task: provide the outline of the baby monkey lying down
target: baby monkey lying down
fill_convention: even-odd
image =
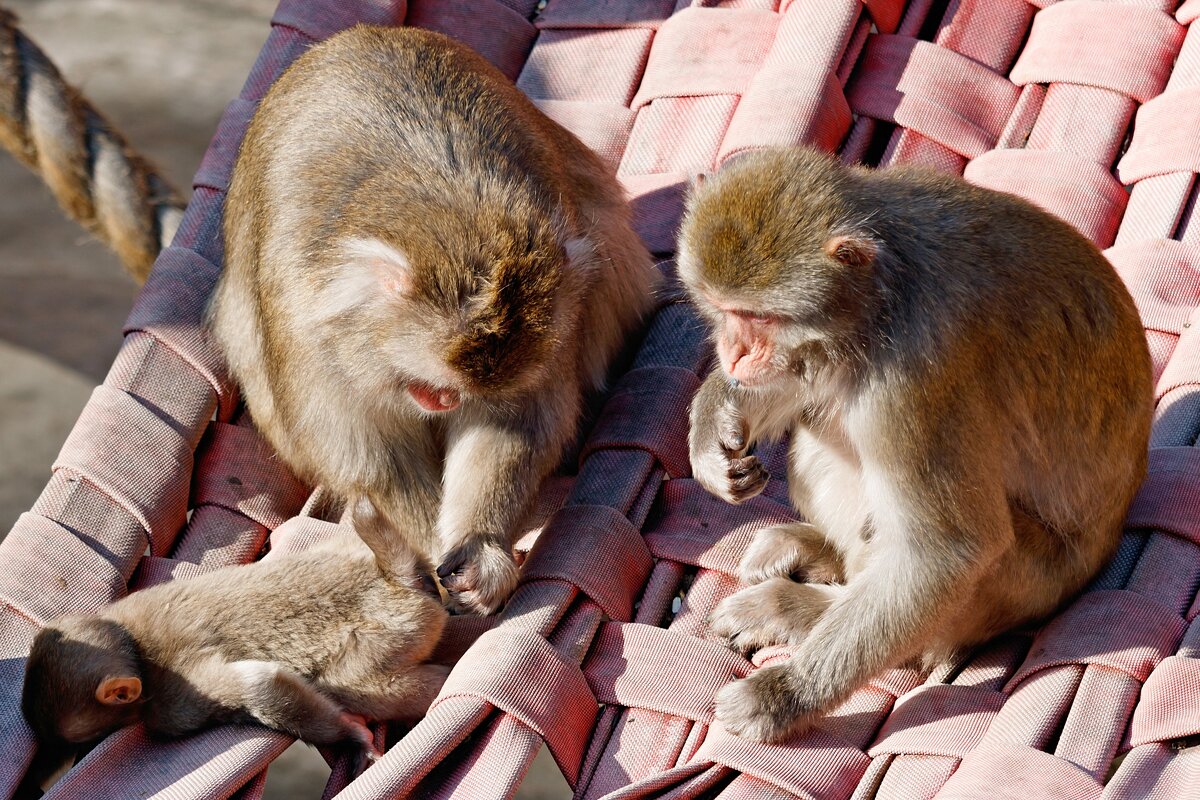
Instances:
[[[413,719],[423,716],[448,674],[448,667],[424,664],[440,636],[447,615],[435,597],[381,576],[371,553],[357,538],[348,536],[305,552],[147,588],[116,602],[97,616],[69,617],[50,623],[36,637],[27,663],[22,705],[25,717],[43,743],[87,743],[141,719],[152,734],[179,737],[216,722],[257,722],[317,745],[349,740],[361,746],[367,758],[377,756],[366,719]]]

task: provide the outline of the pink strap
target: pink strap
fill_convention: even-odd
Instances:
[[[222,355],[204,331],[201,318],[220,271],[218,267],[194,251],[180,247],[168,247],[159,254],[153,271],[142,289],[124,326],[126,336],[136,331],[144,331],[173,351],[210,383],[226,416],[230,415],[236,400],[236,390],[229,375]],[[188,206],[199,204],[195,200]]]
[[[738,506],[733,506],[710,494],[694,480],[681,478],[666,482],[661,489],[663,507],[669,511],[645,529],[645,542],[654,556],[736,575],[741,558],[758,531],[771,526],[793,523],[797,520],[792,510],[762,495]],[[772,479],[786,481],[786,476],[781,475]]]
[[[232,169],[239,147],[257,107],[257,101],[237,98],[228,104],[210,142],[209,146],[193,179],[193,186],[203,186],[223,192],[227,190]]]
[[[740,95],[766,56],[780,17],[771,11],[751,8],[737,9],[688,7],[676,13],[663,23],[655,37],[644,75],[631,105],[635,110],[661,98],[696,97],[712,95]]]
[[[651,253],[666,254],[673,252],[680,221],[683,211],[684,199],[691,176],[683,172],[672,172],[664,174],[627,175],[619,176],[631,203],[633,215],[633,227]]]
[[[1011,73],[1012,81],[1017,84],[1048,83],[1066,83],[1105,88],[1144,102],[1158,95],[1165,85],[1185,33],[1184,29],[1164,12],[1127,3],[1109,3],[1096,0],[1075,0],[1068,3],[1057,3],[1036,15],[1027,43]]]
[[[717,763],[758,778],[802,798],[813,800],[832,797],[849,797],[870,763],[870,759],[863,753],[819,728],[812,728],[792,744],[767,744],[751,742],[728,733],[718,724],[713,724],[692,761]]]
[[[498,627],[482,635],[471,649],[463,663],[452,672],[433,706],[437,707],[447,699],[462,696],[479,698],[522,721],[546,741],[557,763],[572,783],[577,779],[587,740],[598,710],[596,701],[577,663],[567,659],[544,638],[534,633]],[[471,668],[474,665],[486,665],[486,669]],[[512,680],[513,675],[522,675],[522,680]]]
[[[1156,743],[1134,748],[1126,757],[1105,789],[1104,800],[1182,800],[1193,796],[1200,781],[1200,748],[1195,747],[1179,750],[1169,745]]]
[[[53,521],[32,513],[23,513],[0,545],[0,599],[31,620],[43,623],[68,614],[93,613],[125,593],[125,578],[109,560],[87,544],[74,532]]]
[[[540,29],[569,28],[599,29],[637,27],[655,29],[675,11],[676,0],[641,0],[637,3],[626,0],[554,0],[537,19],[536,24]]]
[[[570,101],[586,101],[592,104],[624,107],[628,109],[646,64],[654,32],[644,28],[615,28],[606,30],[584,29],[560,30],[543,30],[517,81],[517,86],[531,98]],[[600,73],[610,76],[610,80],[596,81],[593,77]]]
[[[1007,698],[1003,693],[982,687],[950,685],[927,685],[899,698],[868,754],[873,757],[890,754],[912,754],[961,758],[976,746]]]
[[[631,618],[633,601],[644,584],[653,566],[653,560],[640,533],[626,517],[610,506],[566,506],[554,515],[530,552],[522,569],[521,584],[542,580],[562,580],[572,584],[593,601],[612,619],[626,621]],[[574,555],[584,551],[590,555],[585,561]]]
[[[144,556],[139,563],[137,571],[130,583],[130,591],[138,591],[175,580],[195,578],[211,572],[219,567],[213,566],[204,566],[183,560],[153,556]]]
[[[1131,505],[1126,522],[1128,528],[1146,528],[1167,532],[1200,545],[1200,454],[1200,448],[1188,447],[1151,448],[1148,475]]]
[[[1106,247],[1112,242],[1128,197],[1124,189],[1108,170],[1096,163],[1068,153],[1026,149],[1022,150],[992,150],[973,160],[966,168],[964,175],[969,181],[988,188],[1012,193],[1025,198],[1072,224],[1101,247]]]
[[[1200,85],[1168,91],[1142,105],[1137,114],[1133,137],[1128,150],[1119,163],[1118,175],[1123,183],[1131,183],[1153,176],[1176,172],[1200,173]]]
[[[336,33],[360,23],[390,26],[399,24],[403,21],[404,3],[397,3],[389,0],[309,0],[281,0],[271,20],[273,26],[285,26],[302,32],[309,38],[316,41],[328,38]]]
[[[1155,742],[1166,742],[1200,734],[1200,659],[1184,656],[1172,655],[1164,659],[1150,675],[1143,686],[1140,701],[1133,714],[1130,732],[1130,743],[1134,746]]]
[[[690,476],[690,462],[687,445],[688,409],[701,381],[692,371],[680,367],[658,366],[633,369],[622,378],[612,392],[581,456],[581,460],[600,450],[612,448],[630,448],[644,450],[652,454],[672,478]],[[655,413],[646,413],[652,407]]]
[[[1150,239],[1110,248],[1105,253],[1119,273],[1134,299],[1144,326],[1149,329],[1179,335],[1200,303],[1200,249],[1194,244],[1168,239]]]
[[[636,116],[635,112],[623,105],[569,100],[535,99],[535,105],[551,119],[569,129],[614,169],[619,165],[627,144]]]
[[[293,742],[286,735],[256,726],[227,726],[205,730],[185,739],[163,741],[150,738],[141,724],[122,729],[102,741],[45,795],[46,800],[96,800],[100,798],[154,798],[158,800],[191,800],[195,798],[227,797],[257,775]]]
[[[809,145],[832,152],[850,129],[852,114],[841,84],[832,73],[782,61],[765,63],[751,80],[733,114],[721,145],[715,166],[719,167],[738,153],[765,147]]]
[[[497,0],[474,0],[468,3],[448,3],[437,0],[409,0],[406,24],[444,33],[468,45],[498,68],[504,74],[512,80],[517,78],[538,33],[526,18]]]
[[[869,39],[855,77],[847,89],[847,99],[857,113],[900,124],[964,156],[975,157],[995,147],[1021,92],[1017,86],[987,67],[950,49],[906,36],[877,35]]]
[[[750,663],[717,642],[698,639],[645,624],[611,622],[602,625],[596,635],[592,649],[584,665],[584,675],[600,703],[646,709],[703,722],[711,721],[713,717],[712,699],[717,689],[734,679],[744,677],[750,672]]]
[[[198,451],[197,477],[193,491],[195,505],[212,504],[234,510],[269,529],[277,528],[296,513],[303,504],[308,491],[296,478],[257,431],[249,427],[218,422],[212,422]]]
[[[1038,671],[1060,664],[1096,664],[1125,672],[1143,682],[1158,662],[1173,651],[1185,628],[1184,620],[1173,611],[1142,595],[1124,590],[1088,591],[1046,626],[1033,641],[1028,658],[1004,688],[1008,692]]]
[[[936,796],[938,800],[1068,800],[1099,800],[1103,787],[1090,775],[1073,764],[1046,753],[1027,747],[997,744],[981,746],[967,754],[958,769]]]
[[[55,461],[53,469],[65,471],[96,486],[116,501],[140,522],[149,533],[151,547],[154,554],[163,554],[170,546],[186,513],[193,460],[192,445],[150,409],[122,391],[102,385],[97,387]]]
[[[1155,388],[1155,400],[1160,401],[1169,393],[1178,388],[1194,386],[1200,383],[1200,307],[1193,311],[1178,338],[1177,343],[1168,361],[1159,378]]]

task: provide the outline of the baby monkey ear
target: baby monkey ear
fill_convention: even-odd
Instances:
[[[877,245],[869,239],[845,235],[839,235],[831,238],[825,243],[824,249],[827,255],[839,262],[849,267],[859,268],[868,267],[873,263],[877,253]]]
[[[122,705],[134,702],[140,698],[142,690],[142,684],[141,679],[135,676],[110,676],[101,681],[95,692],[96,699],[101,703],[107,705]]]

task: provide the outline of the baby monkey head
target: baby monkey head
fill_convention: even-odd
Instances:
[[[712,325],[720,365],[729,376],[747,387],[764,386],[793,372],[806,350],[852,336],[863,318],[874,283],[875,262],[882,248],[868,226],[871,213],[856,196],[856,175],[831,158],[810,149],[772,149],[742,155],[692,189],[681,231],[678,255],[679,273],[695,304]]]
[[[360,349],[374,370],[371,381],[380,391],[402,384],[415,407],[432,414],[451,411],[468,401],[504,404],[556,377],[553,355],[562,343],[576,333],[582,302],[593,273],[592,247],[586,238],[567,236],[548,214],[474,213],[470,219],[430,209],[429,218],[398,229],[366,231],[340,239],[340,272],[330,284],[325,305],[359,314],[355,326],[364,334]]]
[[[137,650],[131,635],[117,622],[94,617],[71,617],[49,624],[36,635],[27,661],[22,701],[23,715],[40,740],[49,743],[81,744],[96,740],[139,719],[142,696],[142,681]]]

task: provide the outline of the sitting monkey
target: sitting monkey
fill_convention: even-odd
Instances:
[[[880,671],[919,657],[930,663],[1019,624],[1047,615],[1083,586],[1114,553],[1128,506],[1145,474],[1152,409],[1151,363],[1137,310],[1121,280],[1098,249],[1069,225],[1023,200],[924,169],[903,167],[880,171],[848,167],[810,149],[776,149],[742,156],[698,187],[689,200],[679,246],[679,270],[693,300],[712,326],[720,365],[706,379],[691,408],[690,454],[694,476],[707,490],[735,504],[761,492],[768,475],[749,449],[756,440],[792,433],[788,478],[791,501],[809,522],[761,530],[742,561],[741,579],[752,586],[724,600],[713,613],[713,629],[743,651],[775,643],[797,646],[791,660],[726,686],[717,695],[716,714],[725,728],[752,739],[778,740],[800,732]]]
[[[541,484],[576,438],[585,395],[602,387],[614,358],[651,308],[659,272],[630,224],[629,211],[612,169],[573,135],[544,115],[495,68],[469,48],[442,35],[418,29],[357,26],[312,47],[285,72],[264,97],[239,151],[225,205],[225,266],[210,309],[210,322],[257,427],[295,472],[349,500],[356,528],[387,571],[394,556],[416,548],[438,576],[455,611],[489,615],[501,607],[517,584],[512,541]]]
[[[440,636],[447,615],[434,596],[382,576],[369,549],[351,535],[308,551],[151,587],[117,601],[97,616],[72,616],[50,623],[36,635],[27,663],[22,705],[25,718],[43,743],[54,745],[88,743],[141,719],[153,735],[183,736],[215,722],[257,722],[314,744],[357,743],[369,759],[378,755],[366,719],[417,719],[425,713],[448,674],[448,668],[424,663]]]

